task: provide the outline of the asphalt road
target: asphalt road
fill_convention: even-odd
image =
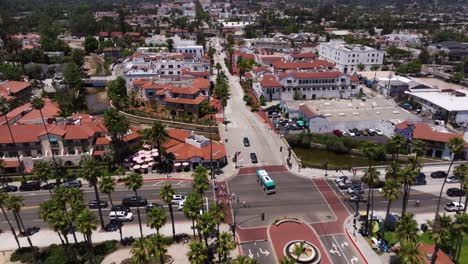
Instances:
[[[235,177],[228,181],[229,192],[239,198],[239,203],[235,202],[233,203],[236,213],[236,224],[244,228],[251,227],[267,226],[278,218],[286,216],[300,219],[306,223],[311,223],[316,222],[333,220],[334,215],[326,204],[321,195],[317,190],[312,181],[308,179],[296,176],[288,172],[276,172],[269,173],[276,184],[276,193],[267,195],[257,183],[255,174],[240,175]],[[262,213],[265,213],[265,221],[260,220]],[[242,205],[245,200],[245,207]]]
[[[47,227],[47,224],[38,218],[38,212],[39,204],[50,199],[50,195],[48,191],[36,191],[32,192],[17,192],[12,194],[21,195],[25,198],[23,207],[21,211],[21,216],[26,227],[35,226],[43,228]],[[191,190],[191,181],[175,181],[165,181],[145,182],[142,188],[138,191],[138,195],[146,198],[150,202],[162,203],[167,213],[167,221],[170,222],[170,218],[169,211],[166,204],[160,200],[159,193],[162,186],[167,182],[171,183],[177,194],[188,194]],[[112,194],[112,199],[115,204],[121,204],[122,198],[133,195],[133,191],[129,190],[121,183],[116,186],[116,190]],[[82,189],[85,195],[85,200],[86,204],[91,200],[95,200],[95,197],[93,189],[83,185]],[[103,208],[103,217],[105,222],[109,222],[110,202],[107,195],[100,193],[100,199],[109,202],[109,208]],[[184,221],[189,220],[184,216],[183,212],[178,210],[176,205],[174,208],[174,215],[175,221]],[[205,195],[204,202],[205,206],[209,205],[213,200],[213,194],[211,185]],[[0,229],[7,230],[8,226],[6,221],[3,218],[0,222]],[[143,206],[140,210],[143,223],[146,223],[146,214],[145,209]],[[136,207],[131,209],[135,216],[133,223],[137,223]],[[95,213],[98,217],[98,209],[91,209]],[[10,213],[10,220],[14,219]]]

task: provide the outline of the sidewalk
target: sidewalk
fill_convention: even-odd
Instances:
[[[380,263],[384,263],[377,253],[373,250],[369,244],[361,234],[357,231],[359,228],[359,223],[357,223],[357,227],[355,232],[353,225],[353,217],[351,214],[346,220],[344,226],[345,231],[348,237],[352,242],[357,250],[361,255],[365,262],[369,264]]]
[[[54,231],[47,229],[42,229],[38,232],[30,237],[34,246],[42,247],[46,247],[52,244],[60,244],[61,242],[58,236]],[[17,248],[13,235],[9,232],[6,231],[0,234],[0,251],[16,250]],[[93,243],[97,243],[109,240],[120,240],[119,231],[111,232],[96,230],[92,236]],[[122,231],[123,237],[133,236],[135,238],[140,236],[139,228],[138,224],[132,223],[123,226]],[[175,223],[175,228],[176,234],[182,233],[186,233],[193,236],[193,232],[191,228],[191,222],[187,222]],[[172,228],[169,218],[169,222],[164,227],[160,229],[160,234],[167,236],[172,236]],[[156,230],[148,227],[144,224],[142,224],[144,236],[156,233]],[[220,232],[231,232],[229,225],[223,223],[220,227]],[[26,237],[19,238],[21,246],[29,246]],[[83,235],[77,231],[76,235],[78,241],[83,241]],[[68,234],[69,241],[73,242],[73,236]],[[133,221],[137,222],[137,218]]]

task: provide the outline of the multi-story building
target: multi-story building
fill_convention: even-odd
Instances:
[[[382,67],[384,56],[384,51],[377,50],[373,48],[361,45],[355,45],[347,44],[340,40],[332,40],[329,42],[320,44],[319,53],[320,58],[334,62],[339,70],[345,73],[353,73],[359,70],[357,65],[364,65],[364,70],[370,70],[374,67]]]
[[[204,56],[204,51],[203,46],[199,45],[192,45],[188,46],[184,45],[179,45],[175,46],[175,52],[185,54],[186,57],[191,58],[200,58]]]
[[[301,100],[313,100],[321,98],[349,98],[355,95],[359,92],[358,85],[359,81],[357,76],[350,76],[338,71],[314,72],[289,71],[274,75],[265,75],[261,81],[254,84],[254,89],[259,97],[263,95],[267,101],[278,100],[284,101]]]

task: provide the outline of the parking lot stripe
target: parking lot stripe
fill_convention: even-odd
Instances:
[[[152,186],[156,186],[161,184],[166,181],[160,181],[151,185]]]
[[[186,182],[184,181],[180,181],[174,185],[181,185],[179,184]]]

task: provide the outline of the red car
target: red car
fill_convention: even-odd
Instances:
[[[337,129],[335,129],[334,131],[333,129],[333,134],[335,134],[335,135],[340,137],[341,135],[342,137],[342,133],[341,130]]]

